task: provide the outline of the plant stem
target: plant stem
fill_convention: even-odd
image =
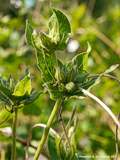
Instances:
[[[16,160],[16,134],[17,120],[17,109],[15,109],[13,120],[12,133],[12,149],[11,160]]]
[[[41,139],[37,148],[36,152],[35,153],[34,160],[38,160],[39,157],[41,153],[43,146],[45,143],[49,133],[50,128],[55,117],[61,105],[62,101],[61,97],[60,99],[57,100],[52,111],[50,116],[46,125],[46,128],[45,128]]]
[[[118,127],[120,130],[120,124],[117,118],[116,117],[106,104],[105,104],[98,98],[94,95],[88,91],[82,88],[81,89],[81,90],[84,94],[85,95],[96,101],[97,103],[101,105],[101,106],[109,115],[113,120],[114,122]]]
[[[119,146],[118,133],[118,126],[116,126],[115,139],[115,147],[116,149],[115,160],[118,160],[119,154]],[[119,112],[118,119],[119,121],[120,118],[120,114]]]

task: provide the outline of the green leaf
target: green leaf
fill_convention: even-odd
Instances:
[[[49,81],[54,79],[55,68],[54,67],[56,64],[56,59],[55,55],[45,54],[45,49],[44,51],[41,47],[41,49],[37,50],[37,60],[38,66],[43,76],[45,81]]]
[[[0,101],[4,103],[4,104],[9,106],[13,105],[13,102],[12,101],[4,92],[0,91]]]
[[[59,92],[58,87],[59,86],[54,86],[54,85],[49,83],[45,83],[44,86],[45,90],[47,90],[49,94],[51,99],[54,100],[58,99],[58,98],[63,96],[61,92]]]
[[[91,51],[91,47],[89,43],[88,42],[88,46],[86,54],[84,54],[83,59],[83,70],[87,70],[88,64],[88,56]]]
[[[12,113],[7,111],[5,108],[1,110],[0,113],[0,127],[2,127],[6,121],[7,122],[11,117]]]
[[[83,82],[85,83],[82,83],[80,87],[85,88],[83,89],[88,89],[88,88],[93,86],[97,80],[98,78],[98,76],[94,77],[88,78]]]
[[[29,45],[31,45],[37,49],[43,48],[44,49],[48,52],[51,53],[58,49],[64,49],[66,47],[66,43],[68,38],[69,33],[71,33],[71,29],[70,24],[66,16],[60,11],[56,9],[53,9],[52,11],[53,13],[49,21],[49,33],[48,35],[42,32],[38,33],[34,32],[33,34],[33,29],[29,22],[27,20],[26,25],[26,38],[28,42]]]
[[[49,37],[51,38],[52,42],[55,42],[53,43],[58,44],[58,48],[63,49],[65,48],[66,44],[66,42],[68,38],[69,33],[71,33],[71,29],[70,24],[65,14],[63,14],[60,10],[56,9],[51,10],[53,11],[53,13],[49,21]]]
[[[24,78],[17,83],[14,89],[13,95],[16,96],[21,97],[19,96],[30,95],[31,91],[31,84],[30,73],[28,72],[24,77]]]
[[[57,82],[61,82],[59,81],[63,82],[65,78],[66,73],[65,72],[66,70],[64,69],[66,69],[64,64],[59,60],[57,60],[57,66],[55,68],[55,80],[56,78]]]
[[[53,79],[53,77],[54,67],[53,67],[55,63],[55,55],[52,55],[48,54],[48,51],[46,47],[47,43],[49,45],[46,41],[45,34],[42,34],[41,32],[41,36],[44,36],[41,38],[39,33],[39,35],[33,34],[32,40],[33,40],[34,47],[36,48],[36,52],[37,64],[42,76],[45,81],[49,81],[49,80]],[[43,44],[42,42],[43,39]]]
[[[55,138],[49,136],[48,139],[48,148],[50,156],[50,159],[54,160],[58,160],[59,159],[58,155],[57,150],[55,139]]]
[[[30,95],[29,97],[25,97],[25,99],[24,99],[19,103],[26,105],[27,105],[35,101],[39,96],[42,92],[39,92],[33,91]]]
[[[0,78],[0,91],[1,91],[8,96],[10,96],[11,92],[11,90],[9,80],[6,80],[1,77]]]
[[[40,50],[46,47],[42,44],[41,38],[41,34],[43,33],[37,33],[36,31],[34,32],[33,33],[31,38],[33,45],[33,46],[36,50]]]
[[[32,46],[33,46],[32,41],[32,37],[33,29],[31,25],[27,19],[26,23],[26,27],[25,32],[27,43]]]
[[[52,53],[54,52],[56,48],[56,44],[51,41],[50,37],[45,34],[46,33],[41,32],[40,35],[41,43],[41,47],[43,47],[47,52]]]
[[[74,77],[75,79],[76,73],[74,72],[74,68],[72,62],[71,64],[71,60],[69,63],[64,63],[66,64],[63,63],[59,60],[57,60],[57,65],[55,75],[56,80],[59,82],[59,81],[63,83],[65,83],[69,82],[73,80]]]
[[[91,50],[91,47],[89,43],[88,42],[88,47],[87,51],[79,54],[72,58],[74,59],[72,59],[73,67],[77,66],[75,67],[81,71],[86,71],[87,69],[88,60],[88,56]]]
[[[75,83],[84,83],[87,78],[89,75],[87,72],[82,72],[84,73],[77,74],[75,78]]]
[[[33,47],[37,49],[37,50],[42,49],[43,49],[48,53],[49,51],[50,54],[54,52],[56,49],[56,44],[55,43],[51,41],[50,37],[46,34],[42,32],[36,33],[38,32],[34,32],[31,36],[31,39]]]
[[[8,79],[9,89],[11,92],[12,93],[14,89],[15,85],[15,81],[11,75],[10,75]]]
[[[4,103],[6,105],[12,105],[13,103],[11,99],[12,88],[11,87],[13,86],[13,82],[11,81],[11,77],[7,80],[6,80],[1,77],[0,78],[0,101]]]

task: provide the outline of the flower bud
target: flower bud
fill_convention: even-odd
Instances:
[[[66,84],[65,88],[66,88],[68,92],[72,91],[74,89],[75,85],[73,82],[70,82]]]

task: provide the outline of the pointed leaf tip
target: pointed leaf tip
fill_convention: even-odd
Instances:
[[[88,47],[87,48],[87,53],[89,54],[90,53],[92,49],[90,44],[91,43],[87,42]]]
[[[24,77],[24,78],[17,83],[14,89],[13,95],[15,96],[19,96],[30,95],[32,89],[31,86],[31,82],[30,73],[28,72]]]
[[[71,33],[71,27],[68,19],[66,15],[61,11],[57,9],[54,8],[52,9],[53,13],[49,21],[49,25],[48,23],[49,29],[49,37],[51,38],[52,42],[53,42],[58,45],[58,48],[63,49],[65,48],[67,39],[68,39],[69,33]]]

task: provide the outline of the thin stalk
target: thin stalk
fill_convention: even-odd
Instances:
[[[38,160],[39,157],[41,153],[43,147],[45,143],[49,133],[49,131],[51,127],[53,121],[61,105],[62,101],[61,97],[60,99],[57,100],[52,111],[50,116],[46,125],[46,128],[45,128],[41,139],[39,143],[36,151],[34,156],[34,160]]]
[[[120,84],[120,80],[118,79],[116,79],[118,78],[109,74],[103,73],[103,75],[101,76],[107,77],[116,81]]]
[[[12,149],[11,160],[16,160],[16,134],[17,120],[17,109],[15,109],[13,120],[12,133]]]
[[[119,152],[119,147],[118,134],[118,126],[116,126],[115,139],[115,147],[116,149],[115,160],[118,160]],[[118,119],[119,121],[120,118],[120,114],[119,112]]]
[[[85,95],[96,101],[97,103],[101,105],[101,106],[110,116],[118,127],[120,130],[120,124],[117,118],[116,117],[106,104],[105,104],[98,98],[88,91],[84,89],[81,88],[81,90],[83,93]]]
[[[71,147],[70,142],[67,132],[66,128],[64,124],[64,122],[62,116],[62,110],[61,109],[59,115],[60,113],[60,118],[62,126],[64,133],[63,135],[65,134],[65,136],[67,140],[69,147],[70,149]],[[62,137],[63,137],[63,136],[62,136]]]

